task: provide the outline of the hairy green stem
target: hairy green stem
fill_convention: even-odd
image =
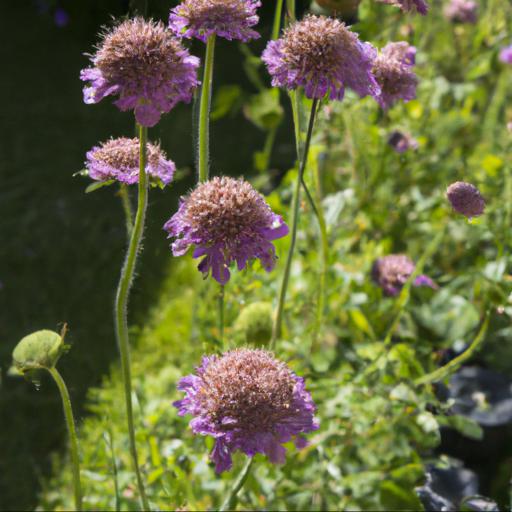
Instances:
[[[120,354],[124,389],[128,431],[132,461],[136,476],[139,493],[143,510],[149,510],[149,507],[138,461],[133,414],[129,339],[127,314],[129,294],[134,274],[136,262],[141,243],[144,227],[148,198],[148,185],[146,173],[147,149],[147,127],[139,126],[139,139],[140,143],[139,158],[138,202],[136,215],[126,256],[122,269],[115,302],[115,319],[116,335]]]
[[[78,441],[69,393],[63,378],[55,367],[52,367],[47,369],[52,376],[59,390],[61,396],[64,413],[70,441],[70,447],[72,464],[72,468],[74,491],[75,507],[77,511],[82,511],[82,496],[80,476],[80,469],[78,445]]]
[[[224,512],[234,510],[236,506],[236,498],[238,493],[241,489],[245,483],[249,475],[254,459],[253,457],[249,457],[241,471],[237,479],[233,484],[221,507],[220,506],[219,512]]]
[[[274,350],[276,342],[281,333],[283,313],[290,273],[296,241],[299,216],[300,196],[300,192],[304,173],[307,162],[318,103],[318,99],[314,99],[312,103],[310,118],[303,153],[299,167],[292,202],[291,236],[291,240],[284,271],[284,273],[278,298],[278,305],[272,332],[271,345]]]
[[[418,386],[432,383],[443,379],[455,371],[467,360],[474,354],[481,345],[485,338],[489,322],[489,311],[487,311],[481,326],[475,338],[469,347],[460,355],[450,361],[445,365],[432,372],[425,375],[415,380],[414,384]]]
[[[203,79],[201,91],[199,119],[198,148],[198,164],[199,182],[207,181],[209,177],[209,120],[211,100],[213,70],[215,43],[216,37],[214,33],[207,40]]]
[[[126,228],[127,232],[128,239],[130,239],[133,226],[133,215],[132,206],[130,200],[128,186],[122,182],[120,185],[119,193],[118,193],[121,199],[122,204],[125,217]]]

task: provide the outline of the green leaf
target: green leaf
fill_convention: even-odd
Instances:
[[[380,500],[385,510],[422,510],[422,505],[414,491],[410,489],[406,489],[401,487],[394,482],[388,480],[381,483],[380,488]]]
[[[103,187],[112,185],[115,181],[116,180],[108,180],[104,181],[94,182],[87,186],[85,190],[85,194],[93,192]]]
[[[210,120],[215,121],[224,117],[231,112],[238,110],[242,96],[242,89],[237,85],[223,85],[216,91],[212,104],[212,109],[210,115]]]
[[[483,429],[478,423],[471,419],[467,417],[459,415],[455,415],[451,416],[441,416],[437,418],[439,423],[446,426],[452,427],[463,435],[471,439],[478,440],[482,440],[484,435]]]
[[[280,124],[284,114],[283,109],[279,101],[279,95],[275,93],[277,90],[267,89],[257,94],[252,96],[244,106],[243,110],[246,117],[258,127],[263,130],[269,130],[275,128]]]

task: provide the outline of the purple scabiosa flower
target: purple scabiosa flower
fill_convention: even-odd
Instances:
[[[512,45],[509,46],[504,48],[500,51],[499,58],[500,61],[506,64],[512,64]]]
[[[452,184],[447,188],[446,195],[454,211],[463,215],[470,219],[482,215],[485,209],[485,201],[477,187],[469,183],[459,181]]]
[[[405,255],[401,254],[393,254],[377,259],[374,263],[372,269],[372,277],[376,284],[381,287],[386,296],[397,296],[415,269],[415,265],[411,259]],[[412,284],[415,286],[427,286],[436,290],[437,286],[427,275],[421,275],[416,278]]]
[[[274,214],[261,195],[245,180],[226,177],[216,177],[211,180],[199,184],[186,198],[182,198],[178,211],[164,226],[170,237],[177,238],[172,245],[173,256],[182,256],[191,245],[195,246],[193,258],[203,257],[198,268],[206,277],[211,269],[213,278],[224,285],[230,278],[229,265],[236,260],[238,269],[242,270],[250,259],[259,258],[266,271],[272,271],[276,258],[274,246],[271,242],[288,234],[288,228],[279,215]]]
[[[453,23],[475,24],[477,22],[478,8],[478,4],[472,0],[450,0],[450,3],[445,6],[444,13],[446,18]]]
[[[197,38],[206,43],[209,36],[214,35],[231,40],[240,40],[245,42],[261,37],[252,27],[257,24],[259,20],[255,10],[262,5],[259,0],[185,0],[171,11],[169,22],[169,27],[177,36],[189,38]]]
[[[115,180],[127,184],[133,184],[138,182],[139,172],[139,138],[116,138],[107,141],[93,148],[86,154],[87,160],[85,164],[90,177],[97,181]],[[172,161],[167,159],[165,154],[158,145],[147,143],[147,161],[146,172],[151,183],[156,184],[167,185],[172,181],[175,170],[175,165]]]
[[[395,6],[400,8],[403,12],[410,12],[415,11],[422,15],[426,15],[428,11],[429,7],[425,0],[377,0],[383,3]]]
[[[286,449],[281,445],[293,439],[297,448],[303,448],[307,442],[301,435],[318,429],[318,423],[314,415],[316,408],[311,396],[305,388],[304,379],[294,374],[286,364],[276,359],[272,353],[264,350],[243,348],[230,351],[220,356],[203,357],[201,366],[196,368],[196,372],[181,379],[177,389],[186,393],[185,398],[174,403],[181,416],[188,414],[194,416],[190,423],[193,433],[215,437],[215,443],[211,456],[218,474],[232,467],[232,453],[239,450],[251,457],[258,453],[265,454],[273,464],[285,463]]]
[[[91,84],[84,88],[84,101],[88,104],[97,103],[107,95],[116,95],[120,97],[114,103],[121,111],[134,110],[136,121],[141,125],[150,127],[156,124],[163,113],[168,112],[180,101],[190,102],[194,89],[198,84],[196,76],[199,60],[189,54],[179,41],[161,22],[148,21],[138,17],[121,23],[103,35],[103,39],[95,55],[91,56],[92,66],[81,71],[80,79]]]
[[[379,95],[379,88],[372,73],[372,66],[377,53],[372,45],[360,41],[357,34],[351,31],[340,20],[319,16],[309,15],[287,28],[281,38],[268,43],[262,57],[272,77],[272,86],[294,89],[303,86],[307,98],[323,98],[327,93],[331,99],[342,100],[347,86],[361,96]]]
[[[388,144],[392,149],[398,153],[402,154],[409,150],[416,150],[419,146],[417,140],[413,138],[410,134],[395,130],[389,136],[388,140]]]
[[[399,100],[410,101],[416,97],[417,78],[412,69],[415,63],[416,48],[403,41],[399,42],[389,43],[383,48],[374,62],[373,67],[373,73],[380,87],[380,94],[375,97],[377,101],[383,109],[387,110]]]

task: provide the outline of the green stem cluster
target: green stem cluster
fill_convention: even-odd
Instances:
[[[278,298],[278,305],[273,327],[271,342],[272,348],[275,348],[276,342],[281,333],[284,307],[292,262],[296,241],[299,216],[300,194],[305,169],[307,162],[313,130],[318,104],[318,99],[314,99],[312,103],[310,118],[303,153],[299,167],[293,195],[292,204],[291,233],[291,239],[284,271],[284,274]]]
[[[125,399],[125,403],[131,456],[136,476],[139,493],[143,510],[149,510],[149,507],[138,461],[133,414],[130,352],[127,315],[129,294],[134,274],[137,257],[140,248],[144,226],[148,200],[148,185],[146,172],[147,150],[147,128],[140,125],[139,130],[140,149],[139,159],[138,205],[127,253],[122,269],[115,302],[115,319],[116,335],[120,353]]]
[[[75,508],[78,512],[82,510],[82,497],[79,460],[78,441],[69,393],[66,385],[61,375],[55,367],[48,368],[48,370],[55,381],[61,396],[66,423],[70,441],[70,448],[72,464],[72,468],[74,491]]]

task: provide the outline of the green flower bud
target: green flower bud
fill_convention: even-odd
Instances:
[[[48,330],[40,330],[24,337],[16,346],[12,354],[14,367],[21,373],[39,369],[49,369],[55,366],[64,349],[64,332],[61,334]]]
[[[271,338],[272,332],[273,316],[272,304],[265,302],[255,302],[245,307],[239,315],[234,325],[235,336],[241,339],[243,343],[251,344],[259,346],[263,346],[268,344]]]

